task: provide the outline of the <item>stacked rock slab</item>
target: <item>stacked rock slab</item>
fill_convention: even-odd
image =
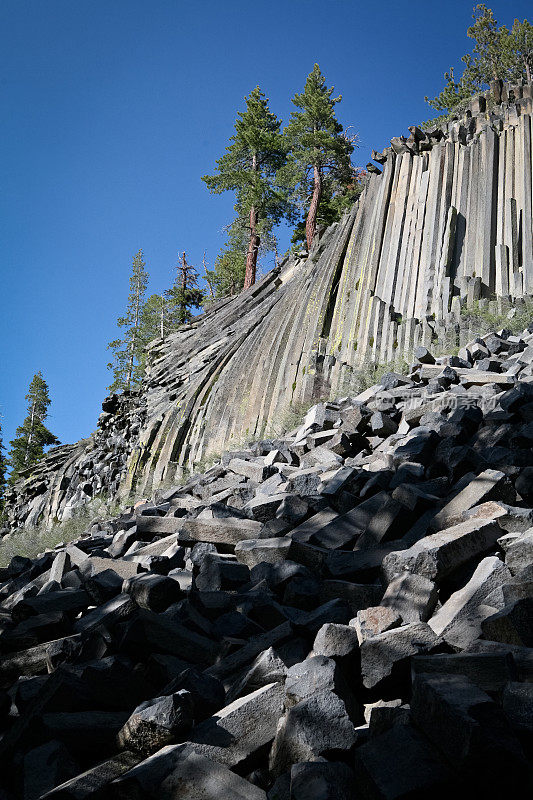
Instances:
[[[466,355],[490,347],[492,371],[483,371],[472,357],[461,370],[421,349],[419,362],[404,376],[388,372],[380,383],[356,397],[314,405],[296,429],[276,439],[261,439],[245,450],[225,452],[218,464],[112,519],[94,522],[78,540],[32,558],[16,557],[0,573],[0,771],[3,800],[129,799],[188,800],[325,800],[425,798],[531,796],[533,776],[533,325],[520,336],[493,333],[466,346]]]
[[[531,102],[531,84],[507,90],[507,97],[476,98],[466,118],[450,123],[446,130],[420,137],[401,148],[387,150],[382,175],[372,175],[351,214],[325,233],[307,259],[287,264],[248,292],[211,310],[153,350],[154,359],[146,387],[148,414],[141,441],[142,454],[130,475],[140,494],[162,481],[177,465],[190,464],[210,453],[219,452],[229,440],[255,437],[272,427],[287,407],[319,397],[336,396],[349,390],[354,375],[363,363],[408,359],[415,346],[456,337],[460,304],[492,297],[518,299],[533,292]]]
[[[37,464],[21,473],[21,479],[6,493],[4,533],[22,527],[67,520],[94,498],[103,494],[108,498],[116,495],[124,478],[128,460],[133,454],[145,416],[145,399],[139,392],[125,392],[120,395],[111,395],[103,402],[96,432],[92,436],[73,445],[66,445],[54,448]]]
[[[130,472],[131,482],[141,494],[171,475],[176,465],[190,464],[208,454],[220,451],[228,441],[255,437],[272,427],[288,406],[349,391],[354,375],[363,363],[408,359],[415,346],[457,337],[460,304],[494,297],[518,300],[533,292],[531,102],[531,84],[510,89],[496,85],[491,96],[476,98],[465,118],[450,123],[448,127],[386,150],[382,175],[371,174],[363,194],[349,216],[324,234],[306,260],[292,262],[271,274],[256,287],[210,311],[154,349],[152,366],[146,386],[148,413],[141,440],[141,456]]]
[[[363,193],[351,212],[317,238],[308,256],[289,260],[239,296],[217,303],[182,329],[152,347],[151,364],[141,393],[148,409],[138,437],[131,440],[128,469],[123,472],[122,491],[141,498],[180,476],[182,469],[223,450],[228,443],[270,435],[287,410],[319,399],[351,393],[359,369],[368,363],[410,360],[414,347],[438,343],[441,349],[462,344],[460,306],[478,302],[494,309],[505,300],[519,302],[533,293],[532,185],[532,83],[512,87],[495,82],[490,92],[474,99],[464,117],[426,134],[412,126],[409,138],[396,137],[382,154],[375,154],[383,170],[370,173]],[[64,472],[47,478],[46,499],[39,506],[48,516]],[[69,496],[63,494],[55,505],[58,518]]]

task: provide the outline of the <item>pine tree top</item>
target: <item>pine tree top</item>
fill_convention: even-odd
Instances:
[[[239,203],[246,203],[246,194],[252,192],[256,203],[260,200],[261,190],[265,189],[264,178],[274,175],[276,171],[284,162],[286,151],[283,137],[280,131],[281,122],[269,108],[268,99],[258,86],[245,98],[246,108],[244,112],[238,112],[235,124],[235,134],[230,137],[230,142],[224,155],[216,161],[216,174],[202,178],[212,192],[219,193],[228,190],[236,190]]]
[[[47,413],[47,409],[50,404],[49,391],[47,383],[44,379],[41,371],[38,371],[33,377],[29,387],[28,392],[25,398],[30,404],[30,410],[33,405],[35,415],[44,417]]]
[[[533,69],[533,27],[526,19],[522,22],[515,18],[511,31],[505,25],[499,26],[493,11],[484,4],[478,4],[474,7],[473,22],[467,30],[467,36],[473,40],[472,52],[461,57],[464,67],[462,75],[456,80],[453,68],[444,74],[445,85],[442,91],[432,99],[425,97],[426,102],[435,110],[450,113],[460,111],[473,95],[481,91],[493,80],[501,80],[513,82],[524,79],[531,80]],[[442,123],[444,119],[440,118],[423,123],[423,127]]]
[[[343,127],[336,117],[335,106],[342,101],[342,95],[333,98],[334,86],[328,87],[318,64],[315,64],[312,72],[308,75],[303,92],[295,94],[292,101],[298,110],[291,113],[290,121],[285,130],[285,135],[290,145],[291,157],[301,168],[308,169],[316,167],[323,171],[349,168],[350,156],[354,149],[353,141],[343,134]]]
[[[34,376],[30,384],[26,399],[28,403],[27,415],[22,424],[16,429],[15,437],[10,443],[9,463],[13,469],[8,482],[13,483],[17,478],[21,470],[31,466],[40,460],[44,454],[44,448],[53,445],[61,444],[55,435],[51,433],[44,423],[48,415],[48,407],[50,403],[48,386],[40,370]]]

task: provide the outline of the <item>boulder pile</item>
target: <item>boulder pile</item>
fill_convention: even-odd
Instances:
[[[295,431],[224,455],[216,466],[110,520],[93,524],[80,539],[31,559],[16,557],[0,573],[0,748],[2,800],[117,798],[124,800],[387,800],[462,797],[527,797],[533,785],[533,328],[517,337],[504,330],[475,340],[456,355],[438,358],[422,346],[408,375],[390,373],[357,397],[315,404]]]

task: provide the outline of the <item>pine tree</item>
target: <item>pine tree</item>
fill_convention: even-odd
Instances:
[[[172,311],[168,300],[164,293],[160,294],[155,293],[149,296],[143,306],[141,314],[140,335],[144,345],[158,338],[164,339],[175,327]]]
[[[177,327],[176,315],[164,293],[163,294],[151,294],[143,304],[137,334],[137,341],[136,345],[139,374],[144,374],[148,354],[146,349],[149,344],[155,340],[164,338]]]
[[[255,283],[258,253],[262,237],[271,232],[273,226],[278,223],[289,210],[286,198],[275,182],[276,173],[285,162],[286,154],[283,136],[280,132],[281,121],[269,110],[268,100],[257,86],[245,100],[247,110],[238,113],[235,125],[235,133],[231,138],[225,154],[217,162],[216,174],[202,178],[213,193],[221,193],[228,190],[234,191],[237,199],[235,207],[237,217],[232,227],[241,228],[247,235],[244,289]]]
[[[329,223],[335,215],[333,198],[354,183],[355,173],[350,156],[354,149],[355,137],[348,137],[343,131],[343,127],[336,117],[335,106],[342,100],[341,96],[332,98],[334,87],[327,87],[319,66],[315,64],[312,72],[308,75],[303,93],[295,95],[292,102],[299,110],[293,112],[284,133],[289,153],[287,164],[278,172],[278,182],[292,191],[293,196],[300,207],[306,210],[305,231],[307,246],[310,250],[318,222]]]
[[[144,348],[145,343],[141,334],[141,321],[146,289],[148,284],[148,274],[144,269],[146,265],[143,259],[143,251],[139,250],[133,258],[129,297],[125,316],[119,318],[117,324],[120,329],[124,329],[123,337],[110,342],[108,346],[113,352],[113,361],[107,365],[113,374],[113,383],[108,387],[111,391],[128,390],[138,387],[143,374]]]
[[[510,48],[513,55],[512,59],[516,67],[517,77],[524,76],[529,83],[532,80],[533,70],[533,27],[526,19],[522,22],[515,18],[511,32],[510,43]]]
[[[473,24],[467,30],[467,36],[474,41],[472,52],[461,57],[465,68],[459,80],[455,79],[453,67],[445,75],[445,87],[434,99],[424,98],[431,107],[446,114],[459,110],[474,95],[484,90],[492,80],[499,80],[515,82],[525,79],[530,82],[533,68],[533,28],[527,20],[521,22],[516,19],[510,32],[506,26],[499,26],[492,10],[483,4],[477,4],[473,11]],[[427,128],[432,120],[423,125]]]
[[[455,78],[454,69],[452,66],[449,71],[445,73],[444,77],[446,84],[443,90],[435,98],[429,99],[426,95],[425,100],[433,109],[439,111],[444,111],[448,113],[459,107],[466,101],[470,99],[479,89],[479,84],[474,78],[471,71],[468,67],[471,63],[471,57],[464,56],[463,60],[467,59],[467,66],[458,82]],[[424,123],[424,127],[428,127],[431,121],[427,123]]]
[[[227,240],[216,259],[212,270],[205,270],[206,281],[214,297],[212,299],[235,295],[241,291],[244,285],[246,269],[246,259],[247,237],[246,232],[238,222],[228,227]]]
[[[207,288],[207,292],[204,293],[204,297],[203,304],[204,306],[211,303],[216,299],[215,290],[215,285],[213,281],[214,271],[207,268],[206,250],[204,250],[202,262],[202,268],[203,272],[202,277],[206,284]]]
[[[474,24],[467,29],[467,36],[474,41],[472,57],[468,67],[474,80],[480,85],[489,84],[491,80],[501,79],[507,80],[511,66],[509,32],[505,26],[499,27],[496,19],[492,10],[483,4],[475,5],[473,16]]]
[[[202,290],[198,287],[198,272],[193,266],[187,263],[185,251],[178,259],[177,271],[174,283],[171,289],[166,291],[165,294],[172,316],[172,320],[175,326],[184,324],[190,321],[193,317],[192,310],[200,308],[204,297]]]
[[[47,428],[44,423],[48,415],[48,409],[50,402],[48,386],[40,371],[33,376],[26,399],[28,402],[28,413],[22,425],[17,428],[15,437],[10,443],[9,463],[11,467],[9,482],[13,483],[18,477],[20,472],[38,462],[43,456],[45,447],[60,444],[59,440]]]
[[[7,483],[7,479],[6,474],[8,466],[8,462],[5,453],[5,449],[3,445],[2,429],[0,423],[0,518],[1,518],[4,505],[4,496]]]

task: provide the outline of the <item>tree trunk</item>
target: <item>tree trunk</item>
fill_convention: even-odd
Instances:
[[[255,284],[256,278],[257,255],[260,243],[260,238],[257,232],[257,221],[258,215],[253,205],[250,211],[250,236],[246,262],[246,269],[245,273],[244,290]]]
[[[181,262],[181,300],[178,307],[179,321],[180,324],[184,324],[187,320],[187,310],[186,293],[188,286],[188,281],[186,255],[185,250],[182,254]]]
[[[130,355],[128,363],[128,369],[126,379],[126,390],[130,391],[133,369],[134,362],[135,344],[135,336],[132,336],[130,347]]]
[[[246,261],[246,265],[244,285],[244,290],[255,284],[256,278],[256,274],[257,258],[260,241],[260,237],[257,233],[258,211],[253,204],[250,210],[249,220],[250,226],[250,236]],[[251,167],[253,172],[257,173],[258,169],[256,152],[252,156],[252,163]]]
[[[524,60],[525,62],[526,78],[528,83],[532,81],[531,63],[529,59],[527,58]]]
[[[135,355],[135,351],[139,326],[140,308],[140,297],[138,293],[136,298],[135,315],[134,326],[130,346],[130,356],[129,360],[126,384],[126,391],[130,390],[133,373]]]
[[[310,250],[314,237],[316,229],[316,222],[319,204],[321,199],[322,191],[322,176],[318,167],[314,166],[314,182],[313,193],[311,203],[307,217],[306,224],[306,238],[308,251]]]
[[[35,401],[32,406],[30,421],[30,429],[27,440],[25,453],[24,460],[24,464],[27,465],[29,458],[29,450],[33,439],[33,435],[35,414]]]

